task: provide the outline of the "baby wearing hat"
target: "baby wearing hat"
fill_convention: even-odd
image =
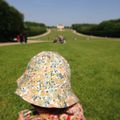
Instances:
[[[83,110],[81,105],[80,104],[78,99],[71,89],[71,85],[70,80],[71,74],[70,67],[68,63],[62,56],[57,53],[49,51],[45,51],[38,54],[31,59],[24,73],[17,81],[18,87],[16,91],[17,96],[18,95],[24,100],[31,104],[34,108],[33,110],[24,110],[20,112],[19,111],[19,115],[18,120],[84,120]]]

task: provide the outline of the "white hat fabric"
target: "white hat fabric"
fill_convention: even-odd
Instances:
[[[57,53],[49,51],[43,51],[45,52],[41,52],[32,58],[28,64],[28,65],[24,73],[18,80],[18,87],[16,91],[16,94],[23,98],[26,101],[30,103],[41,107],[54,108],[63,108],[68,107],[78,102],[79,101],[72,91],[70,81],[71,74],[70,67],[68,63],[62,56]]]

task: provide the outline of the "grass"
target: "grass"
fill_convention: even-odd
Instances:
[[[47,51],[49,50],[58,52],[67,59],[70,64],[72,71],[72,78],[71,76],[72,87],[75,93],[79,98],[82,105],[84,109],[84,113],[87,120],[120,120],[120,39],[98,38],[91,38],[88,41],[87,37],[83,37],[77,36],[71,32],[72,31],[67,30],[63,32],[59,32],[53,29],[50,35],[36,39],[38,40],[42,39],[43,40],[48,40],[52,41],[56,35],[62,34],[65,36],[67,43],[63,45],[50,43],[39,43],[26,45],[22,45],[8,46],[0,47],[0,120],[13,120],[17,119],[18,112],[23,109],[30,108],[31,106],[16,95],[14,93],[17,87],[16,80],[21,76],[24,71],[29,60],[35,55],[39,52],[43,51]],[[76,40],[73,39],[76,37]]]

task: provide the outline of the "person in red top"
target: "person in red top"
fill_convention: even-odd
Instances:
[[[17,35],[17,42],[20,42],[20,35]]]
[[[18,120],[85,120],[84,114],[83,111],[82,106],[79,102],[79,100],[72,90],[70,81],[71,75],[70,67],[68,63],[62,56],[57,53],[49,51],[45,51],[38,54],[32,58],[28,64],[27,68],[24,73],[17,81],[18,87],[16,91],[16,94],[29,103],[33,106],[33,109],[29,110],[24,110],[19,112]]]

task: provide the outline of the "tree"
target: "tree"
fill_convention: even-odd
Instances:
[[[104,21],[99,24],[74,24],[72,25],[72,29],[76,30],[78,32],[89,35],[101,36],[106,37],[120,37],[120,19],[115,19],[117,20],[112,20]]]
[[[0,0],[0,41],[12,41],[15,36],[20,33],[24,30],[24,21],[23,23],[24,18],[23,14],[22,14],[15,8],[9,5],[6,1],[2,0]]]
[[[41,23],[39,23],[27,21],[28,22],[24,22],[24,26],[26,30],[25,30],[28,36],[32,36],[42,34],[46,32],[47,30],[47,26],[46,28],[45,24]]]

